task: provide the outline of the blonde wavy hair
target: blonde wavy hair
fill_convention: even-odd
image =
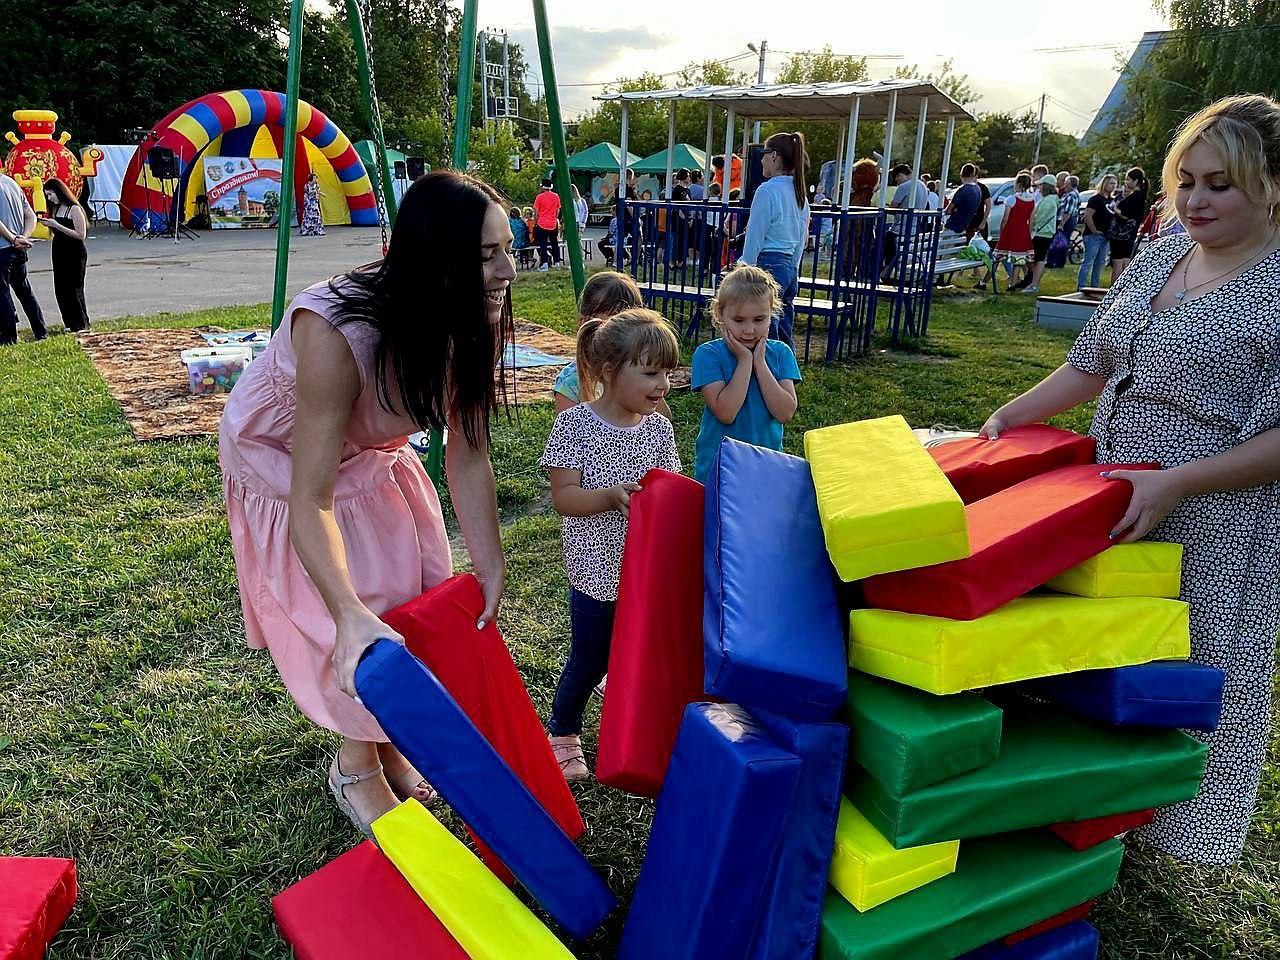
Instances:
[[[770,315],[777,315],[782,309],[781,292],[777,281],[766,271],[756,266],[740,264],[724,277],[711,304],[713,323],[718,329],[722,327],[722,314],[729,304],[752,299],[764,299],[770,302]]]
[[[1252,202],[1269,207],[1271,222],[1280,224],[1280,102],[1262,95],[1240,95],[1221,99],[1187,118],[1180,126],[1166,155],[1162,170],[1163,188],[1167,197],[1173,197],[1178,188],[1180,164],[1191,147],[1202,142],[1218,151],[1223,158],[1226,174],[1231,184],[1239,188]]]

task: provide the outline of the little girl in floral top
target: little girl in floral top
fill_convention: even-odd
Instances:
[[[586,321],[579,330],[577,367],[583,396],[596,396],[598,383],[603,388],[598,398],[572,406],[558,414],[540,464],[549,470],[553,505],[561,515],[565,558],[570,585],[571,650],[557,686],[549,729],[553,749],[567,780],[582,780],[589,776],[580,741],[584,710],[592,689],[606,673],[631,493],[640,490],[638,481],[652,468],[681,471],[671,422],[656,411],[670,388],[670,374],[679,362],[679,347],[674,332],[660,314],[646,309],[629,309],[607,319],[596,318]]]

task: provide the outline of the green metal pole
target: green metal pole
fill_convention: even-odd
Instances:
[[[346,8],[357,61],[357,72],[361,93],[362,104],[367,124],[373,135],[378,170],[370,175],[379,177],[389,226],[394,226],[397,208],[391,175],[388,163],[383,130],[374,106],[368,39],[356,0],[346,0]]]
[[[284,311],[288,271],[288,262],[293,210],[293,190],[296,159],[297,117],[302,46],[303,0],[291,0],[291,7],[286,87],[284,151],[280,196],[272,316],[272,332],[278,328]]]
[[[564,213],[564,229],[576,299],[580,296],[585,280],[581,243],[567,162],[568,158],[558,96],[552,50],[544,0],[532,0],[543,79],[543,87],[548,114],[555,166],[554,179]]]
[[[476,53],[476,26],[478,14],[478,0],[465,0],[462,25],[458,72],[453,164],[454,168],[464,172],[467,168],[472,100]]]

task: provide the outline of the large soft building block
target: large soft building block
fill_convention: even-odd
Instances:
[[[386,856],[371,841],[365,841],[278,894],[271,903],[282,938],[290,945],[297,960],[350,960],[353,944],[358,944],[360,954],[368,960],[416,960],[425,956],[437,960],[470,960],[464,951]]]
[[[0,857],[0,960],[41,960],[48,945],[69,916],[77,896],[77,879],[75,862],[71,859],[46,857]]]
[[[1219,668],[1183,661],[1159,661],[1151,663],[1038,679],[1019,686],[1023,693],[1047,700],[1069,711],[1109,725],[1216,731],[1221,715],[1225,675]]]
[[[903,417],[892,416],[807,431],[804,437],[805,456],[811,466],[822,528],[830,556],[841,578],[846,581],[958,559],[969,554],[963,502],[929,453],[919,444]]]
[[[617,955],[620,960],[742,960],[750,949],[801,773],[801,759],[777,745],[738,705],[697,703],[687,707],[667,776],[660,792],[648,845]]]
[[[705,652],[705,692],[715,697],[774,712],[799,720],[820,721],[830,719],[845,701],[847,676],[843,651],[843,634],[834,581],[824,547],[808,463],[801,459],[726,438],[722,443],[707,482],[705,518],[705,595],[703,625]]]
[[[1012,946],[1086,918],[1092,910],[1096,901],[1091,899],[1046,919],[1033,924],[1026,928],[1003,938],[1004,944]]]
[[[902,794],[993,763],[999,754],[1003,716],[1000,709],[975,693],[939,696],[853,671],[849,677],[850,758],[877,778],[893,793]]]
[[[1171,599],[1135,598],[1089,599],[1051,594],[1019,598],[977,620],[965,621],[892,611],[857,609],[850,613],[849,663],[858,670],[937,694],[948,694],[1022,680],[1079,671],[1129,665],[1163,659],[1184,659],[1191,653],[1187,604]]]
[[[1072,923],[1041,934],[1011,946],[1000,940],[963,955],[959,960],[1097,960],[1100,943],[1098,931],[1089,922],[1078,920]]]
[[[569,837],[576,840],[586,830],[578,808],[551,749],[548,739],[504,640],[493,621],[480,631],[475,628],[485,604],[479,581],[470,573],[450,578],[411,601],[385,614],[382,619],[405,638],[407,649],[424,664],[452,696],[470,720]],[[475,838],[480,857],[508,884],[514,880],[510,872],[479,838]]]
[[[862,583],[867,606],[963,620],[977,619],[1111,546],[1111,531],[1122,520],[1132,495],[1132,485],[1126,480],[1103,478],[1099,471],[1111,469],[1151,469],[1150,465],[1087,465],[1064,467],[1033,477],[965,507],[971,552],[968,557],[940,564],[872,577]]]
[[[827,895],[819,960],[947,960],[996,940],[1111,889],[1117,878],[1124,847],[1115,840],[1083,852],[1071,851],[1042,831],[982,838],[962,844],[955,873],[865,913],[858,911],[834,891]]]
[[[1180,595],[1181,585],[1182,544],[1143,541],[1129,544],[1117,544],[1049,580],[1045,587],[1060,593],[1092,598],[1138,596],[1176,598]]]
[[[373,822],[372,829],[381,848],[407,882],[441,922],[471,960],[572,960],[572,954],[518,898],[481,861],[414,799],[408,799]],[[361,956],[376,957],[353,938],[348,946],[358,946]],[[420,948],[415,956],[435,958],[435,954]]]
[[[1142,826],[1153,823],[1155,813],[1154,809],[1138,811],[1051,825],[1050,830],[1064,842],[1076,850],[1083,850]]]
[[[609,680],[601,712],[595,774],[601,783],[655,798],[665,775],[685,707],[703,695],[703,486],[690,478],[656,468],[645,475],[631,500],[608,666]]]
[[[396,747],[433,786],[477,836],[495,852],[545,910],[576,937],[585,938],[617,904],[612,894],[572,841],[501,758],[431,672],[401,645],[385,639],[376,641],[364,655],[356,670],[356,691]]]
[[[821,923],[821,913],[831,862],[850,730],[842,723],[814,724],[790,721],[781,716],[758,710],[751,715],[777,744],[801,758],[801,771],[791,809],[787,812],[776,863],[749,956],[750,960],[793,960],[798,957],[812,957],[816,951]]]
[[[955,841],[896,850],[847,799],[841,805],[830,875],[831,885],[859,911],[866,911],[955,872],[960,843]]]
[[[1042,704],[1007,704],[1000,758],[989,766],[905,795],[893,795],[872,776],[858,776],[847,790],[855,805],[895,847],[902,848],[1036,827],[1181,802],[1195,797],[1202,779],[1207,751],[1206,744],[1178,731],[1104,730]]]
[[[1076,464],[1094,463],[1096,446],[1094,438],[1040,424],[1035,424],[1005,430],[995,442],[982,437],[955,440],[931,446],[928,451],[966,504],[982,499],[1030,478],[1060,467]]]

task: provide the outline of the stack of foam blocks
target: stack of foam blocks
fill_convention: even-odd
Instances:
[[[45,955],[46,948],[68,917],[77,896],[77,878],[75,861],[67,858],[0,856],[0,960],[41,960]]]
[[[383,617],[407,642],[376,641],[356,669],[356,691],[400,752],[428,779],[473,835],[475,853],[412,798],[372,823],[377,844],[363,843],[281,893],[273,901],[278,926],[300,960],[350,957],[354,948],[370,960],[423,957],[480,960],[570,958],[569,948],[510,888],[517,883],[571,939],[588,937],[616,905],[616,899],[573,842],[586,829],[534,709],[496,626],[475,629],[484,604],[479,584],[470,574],[452,578]]]
[[[1115,836],[1150,821],[1152,808],[1193,798],[1203,775],[1206,747],[1179,728],[1213,729],[1221,709],[1222,673],[1186,661],[1189,651],[1187,610],[1179,596],[1180,547],[1162,543],[1114,544],[1110,535],[1126,513],[1131,484],[1102,475],[1110,469],[1152,469],[1150,464],[1096,465],[1092,439],[1047,427],[1019,428],[996,441],[965,439],[924,451],[902,419],[893,417],[810,431],[804,440],[830,559],[853,598],[848,619],[850,758],[822,924],[820,957],[865,960],[963,957],[1076,960],[1098,956],[1098,933],[1082,918],[1115,881],[1124,849]]]

